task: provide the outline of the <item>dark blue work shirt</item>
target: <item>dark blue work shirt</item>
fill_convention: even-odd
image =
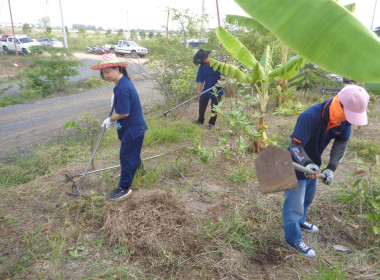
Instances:
[[[321,157],[324,150],[333,138],[339,141],[348,141],[350,136],[351,128],[351,124],[346,121],[341,122],[341,124],[327,130],[330,119],[329,115],[329,111],[332,100],[331,99],[319,104],[314,105],[303,112],[298,119],[294,130],[290,137],[293,139],[297,139],[304,147],[306,153],[313,162],[320,167],[322,162]],[[306,179],[304,172],[296,171],[297,179]],[[297,161],[293,158],[295,162]]]
[[[220,78],[221,75],[219,71],[214,71],[213,68],[208,65],[207,66],[203,65],[200,65],[198,69],[197,77],[196,78],[196,82],[204,83],[203,89],[202,92],[206,90],[210,89],[207,93],[202,94],[202,96],[209,98],[214,98],[216,97],[213,93],[212,87],[215,86],[215,85]],[[224,95],[223,94],[225,89],[221,88],[217,88],[218,96]]]
[[[139,97],[137,92],[132,82],[124,76],[123,76],[117,85],[114,89],[114,94],[115,112],[118,114],[129,114],[129,116],[117,121],[118,123],[118,127],[117,129],[119,140],[123,142],[127,142],[132,139],[135,139],[143,134],[148,129],[145,121],[142,114],[142,109]]]

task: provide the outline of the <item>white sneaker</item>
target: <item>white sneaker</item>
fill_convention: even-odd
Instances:
[[[287,246],[297,252],[301,254],[306,257],[313,258],[317,255],[316,254],[315,251],[306,245],[303,241],[297,244],[298,243],[289,243],[286,241]]]
[[[302,230],[309,233],[314,233],[318,232],[318,227],[313,224],[309,223],[305,221],[304,223],[300,223],[300,226],[301,230]]]

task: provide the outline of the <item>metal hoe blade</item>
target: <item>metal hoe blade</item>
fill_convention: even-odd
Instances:
[[[259,154],[255,161],[256,170],[259,183],[260,190],[263,194],[270,193],[278,192],[288,190],[296,188],[298,185],[292,160],[290,153],[288,151],[278,147],[272,146],[268,146]]]

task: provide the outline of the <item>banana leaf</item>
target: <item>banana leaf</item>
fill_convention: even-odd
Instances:
[[[375,84],[377,83],[366,83],[364,87],[369,91],[377,95],[380,95],[380,85],[379,83]]]
[[[226,22],[231,24],[235,24],[239,26],[240,27],[245,27],[249,29],[253,30],[260,33],[261,34],[266,34],[270,32],[263,26],[255,20],[249,17],[242,16],[236,15],[226,15]]]
[[[211,58],[210,59],[210,67],[213,67],[214,71],[218,71],[222,74],[231,78],[235,78],[238,82],[247,83],[252,83],[252,79],[251,77],[235,67],[216,60]]]
[[[271,65],[271,58],[270,49],[269,45],[267,45],[263,53],[262,57],[260,61],[260,65],[261,65],[263,69],[265,74],[267,74],[264,76],[268,76],[268,73],[272,70]]]
[[[334,1],[328,0],[235,0],[251,17],[273,33],[284,43],[294,50],[301,56],[316,65],[330,72],[361,82],[376,83],[380,82],[380,40],[372,31],[367,28],[346,9]]]
[[[304,66],[304,59],[301,57],[297,55],[298,56],[293,57],[283,64],[277,66],[276,69],[269,73],[269,77],[273,78],[278,76],[286,80],[287,80],[299,74],[298,69]]]
[[[344,8],[345,8],[351,13],[355,12],[356,7],[356,3],[350,3],[352,4],[345,5]]]
[[[225,49],[235,58],[242,64],[251,68],[254,68],[257,63],[257,61],[255,58],[245,46],[239,41],[221,27],[218,27],[216,31],[216,36],[217,34],[218,39],[222,44]]]

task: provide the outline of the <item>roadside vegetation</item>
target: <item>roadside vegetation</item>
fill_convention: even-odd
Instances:
[[[224,30],[203,30],[202,19],[190,16],[184,11],[170,10],[167,16],[182,23],[178,33],[145,41],[150,54],[145,62],[152,72],[150,76],[156,88],[165,98],[165,109],[194,96],[196,68],[191,61],[195,50],[184,46],[185,39],[206,34],[208,41],[202,46],[213,51],[214,64],[221,63],[220,54],[225,54],[226,93],[218,109],[217,127],[213,130],[190,123],[198,114],[198,105],[195,101],[162,117],[163,108],[157,108],[145,116],[149,128],[145,135],[142,158],[160,154],[164,156],[144,162],[146,174],[137,174],[134,180],[132,197],[125,201],[107,201],[106,197],[118,183],[119,168],[86,175],[79,198],[70,196],[77,186],[79,178],[91,155],[91,149],[100,132],[100,121],[85,113],[77,120],[72,120],[63,126],[61,136],[47,145],[30,146],[27,150],[16,150],[0,163],[0,279],[324,279],[379,279],[380,196],[379,143],[380,126],[379,95],[371,93],[368,126],[353,129],[346,156],[335,173],[335,185],[327,186],[320,183],[316,198],[309,210],[310,219],[321,228],[318,234],[305,234],[304,238],[317,253],[317,259],[305,259],[287,248],[283,239],[282,218],[283,193],[261,194],[255,172],[255,148],[270,145],[286,148],[298,115],[309,106],[333,97],[344,84],[328,77],[324,70],[302,62],[292,50],[286,51],[294,64],[286,70],[288,59],[284,60],[284,49],[272,34],[258,32],[247,27],[226,25]],[[76,84],[65,84],[65,77],[75,74],[75,64],[69,65],[74,70],[50,77],[47,69],[53,63],[67,70],[66,63],[72,62],[70,52],[58,55],[22,57],[27,68],[39,70],[37,77],[31,70],[25,70],[26,85],[23,92],[30,96],[17,95],[21,102],[68,93],[63,88],[76,92],[87,84],[88,88],[103,86],[96,78]],[[97,152],[92,170],[118,165],[119,144],[115,130],[107,130]],[[246,61],[228,43],[224,44],[229,53],[219,47],[218,37],[222,41],[226,38],[236,46],[244,45],[245,58],[253,56],[264,58],[253,67],[263,68],[260,79],[252,80]],[[281,80],[270,74],[276,64]],[[86,33],[82,30],[82,42],[89,43]],[[239,35],[239,40],[230,38],[228,32]],[[329,147],[323,156],[326,164],[329,156]],[[62,87],[62,91],[53,90],[55,83]],[[293,69],[293,77],[285,76],[289,69]],[[0,101],[5,103],[8,96],[1,96]],[[326,88],[331,89],[330,93],[321,92]],[[110,37],[100,39],[110,42]]]

